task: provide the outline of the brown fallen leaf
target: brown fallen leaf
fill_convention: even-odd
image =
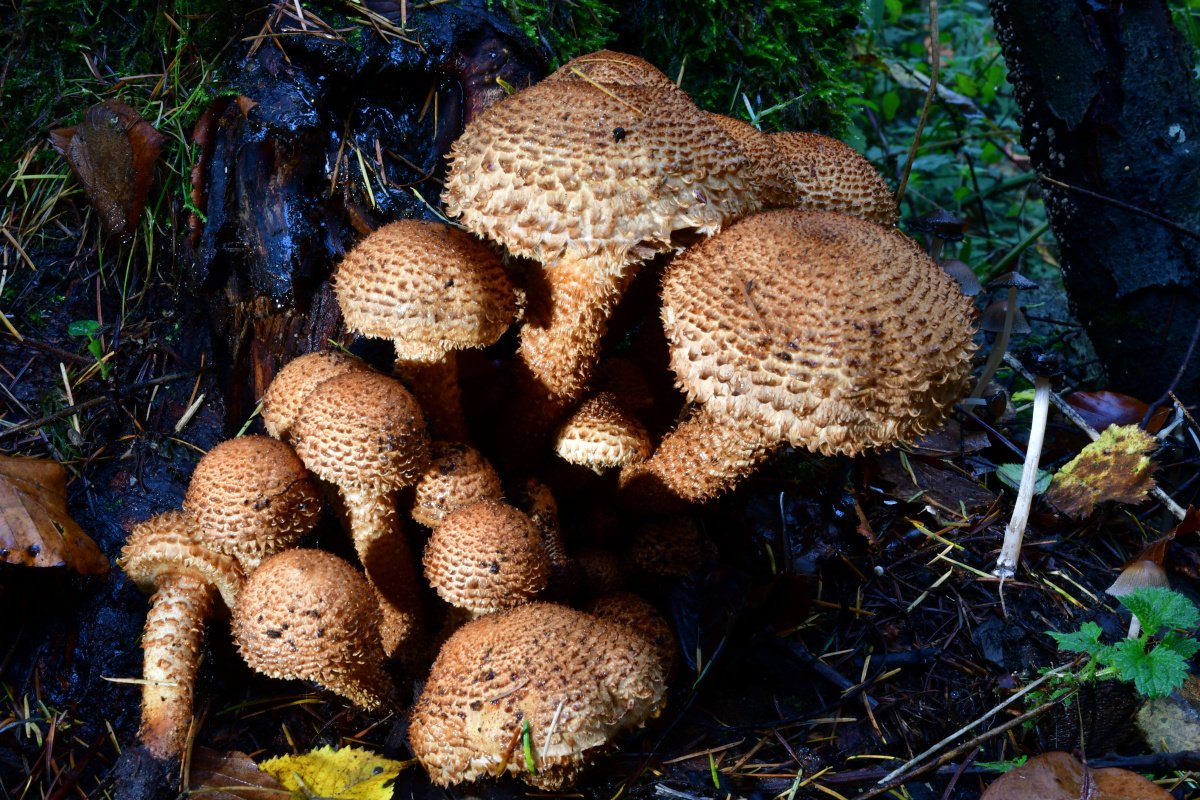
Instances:
[[[275,777],[261,770],[249,756],[239,751],[224,752],[208,748],[198,747],[192,751],[188,784],[192,796],[205,798],[205,800],[268,800],[294,797],[293,793],[284,788]]]
[[[103,574],[110,568],[107,558],[69,515],[66,504],[66,470],[55,461],[0,456],[0,559],[10,564],[40,567],[67,566],[83,574]]]
[[[1103,390],[1092,392],[1076,391],[1065,396],[1064,400],[1071,406],[1096,430],[1102,430],[1111,425],[1139,424],[1149,409],[1148,404],[1134,397],[1120,393]],[[1169,408],[1165,406],[1158,408],[1147,424],[1147,430],[1151,433],[1157,433],[1165,423],[1169,415]]]
[[[1063,752],[1051,752],[1034,757],[1024,764],[1006,773],[991,784],[982,796],[981,800],[1079,800],[1084,797],[1094,800],[1173,800],[1170,793],[1134,772],[1117,768],[1089,769],[1070,754]],[[1091,792],[1083,791],[1086,773]]]
[[[1147,454],[1159,446],[1156,439],[1135,425],[1109,426],[1098,439],[1084,448],[1077,457],[1065,465],[1054,476],[1044,498],[1063,513],[1081,520],[1091,514],[1097,504],[1104,502],[1135,504],[1142,502],[1154,484],[1152,473],[1154,466]]]
[[[124,239],[130,238],[140,219],[153,178],[154,165],[166,139],[130,106],[114,98],[88,109],[79,125],[50,131],[50,143],[66,160],[82,186],[89,200],[99,213],[108,235]]]

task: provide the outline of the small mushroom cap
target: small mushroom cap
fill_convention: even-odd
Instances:
[[[947,275],[911,240],[894,230],[841,214],[780,210],[754,215],[680,255],[669,267],[663,283],[663,317],[671,351],[671,366],[690,400],[703,402],[708,413],[758,427],[765,441],[788,442],[824,454],[853,454],[914,439],[940,424],[967,386],[973,350],[970,304]]]
[[[588,468],[598,472],[642,461],[649,456],[652,444],[649,434],[638,419],[623,408],[614,395],[602,391],[584,401],[559,428],[555,442],[556,453],[567,462]]]
[[[665,699],[664,675],[656,652],[647,640],[621,625],[566,607],[539,602],[469,622],[452,635],[441,649],[420,697],[414,705],[409,730],[410,745],[435,784],[444,786],[507,772],[543,789],[558,789],[573,783],[581,768],[623,732],[637,728],[659,713]],[[519,736],[527,722],[536,773],[527,771]]]
[[[1160,565],[1151,560],[1138,560],[1132,562],[1125,567],[1113,584],[1105,590],[1107,594],[1116,597],[1123,597],[1138,589],[1155,587],[1164,588],[1169,587],[1169,580],[1166,572]]]
[[[982,291],[982,285],[978,277],[970,266],[961,260],[953,259],[948,259],[941,262],[941,266],[949,275],[955,279],[964,295],[974,297]]]
[[[376,373],[355,371],[332,378],[318,385],[304,401],[293,429],[296,451],[307,467],[320,478],[340,486],[389,491],[412,484],[424,472],[429,460],[429,439],[418,403],[398,381]]]
[[[326,380],[351,371],[368,371],[369,367],[359,359],[336,351],[320,351],[299,356],[286,364],[274,377],[263,398],[261,415],[268,434],[274,438],[283,439],[288,436],[298,414],[302,402],[315,387]]]
[[[981,331],[997,333],[1003,330],[1008,306],[1007,299],[1001,299],[990,304],[981,312],[977,325]],[[1011,333],[1021,335],[1030,333],[1032,329],[1019,307],[1014,307]]]
[[[444,224],[408,219],[390,223],[369,234],[340,262],[335,279],[336,296],[347,326],[362,335],[395,341],[398,358],[425,363],[439,361],[448,351],[484,347],[496,342],[512,322],[516,312],[516,294],[498,257],[483,243],[460,230]]]
[[[473,232],[503,244],[511,253],[551,264],[568,255],[618,273],[625,265],[674,248],[673,234],[684,230],[708,235],[758,205],[745,174],[746,158],[681,92],[650,86],[599,86],[583,81],[543,81],[494,105],[469,124],[452,148],[452,161],[444,195],[447,210]]]
[[[411,514],[413,520],[430,528],[437,528],[448,514],[460,507],[482,500],[502,500],[503,490],[499,476],[488,460],[472,447],[458,442],[435,441],[431,445],[431,464],[416,483]]]
[[[583,548],[574,555],[584,593],[594,596],[618,591],[625,586],[625,578],[621,566],[621,561],[616,552],[608,547],[596,545]]]
[[[957,242],[963,239],[965,227],[963,221],[944,209],[937,209],[931,212],[911,221],[908,225],[914,230],[927,233],[946,241]]]
[[[486,614],[525,603],[546,588],[550,572],[550,563],[536,527],[524,513],[502,502],[487,499],[452,511],[433,532],[425,548],[424,567],[427,580],[446,602],[477,614]]]
[[[698,527],[689,517],[677,515],[645,523],[637,528],[628,556],[638,574],[654,579],[683,577],[696,570],[705,557],[705,542]]]
[[[315,526],[321,511],[320,495],[303,464],[289,446],[278,440],[260,436],[242,436],[218,444],[203,457],[194,471],[183,505],[195,518],[206,542],[213,548],[235,556],[247,571],[251,571],[267,556],[292,545]]]
[[[1009,271],[991,279],[986,286],[990,290],[1001,288],[1016,288],[1020,290],[1028,290],[1037,288],[1038,284],[1016,271]]]
[[[579,56],[567,62],[544,80],[551,81],[590,81],[611,86],[650,86],[665,89],[678,90],[673,81],[653,64],[638,56],[609,50],[601,50]]]
[[[392,686],[383,668],[384,654],[379,632],[380,612],[376,597],[364,577],[344,560],[323,551],[300,548],[287,550],[268,559],[251,575],[234,610],[232,629],[240,654],[253,669],[274,678],[311,680],[368,710],[381,708]]]
[[[159,586],[162,576],[171,573],[185,573],[194,575],[216,588],[226,606],[232,609],[244,582],[243,573],[236,560],[201,543],[199,529],[195,519],[185,511],[176,510],[162,513],[135,525],[122,550],[119,564],[133,582],[146,594],[152,594]]]

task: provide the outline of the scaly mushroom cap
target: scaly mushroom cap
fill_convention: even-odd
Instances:
[[[446,602],[477,614],[487,614],[526,602],[545,589],[550,573],[550,563],[536,527],[524,513],[502,502],[490,500],[470,504],[451,512],[433,532],[425,548],[424,564],[426,579]]]
[[[408,219],[389,223],[366,236],[340,263],[334,280],[337,299],[348,328],[365,336],[394,340],[398,358],[425,363],[435,362],[451,350],[486,347],[496,342],[512,322],[516,311],[516,295],[498,257],[483,243],[460,230],[444,224]]]
[[[544,80],[551,81],[592,81],[609,86],[648,86],[679,91],[677,87],[669,77],[648,61],[634,55],[608,50],[601,50],[582,55],[568,61]]]
[[[303,464],[289,446],[280,441],[260,436],[242,436],[218,444],[203,457],[193,473],[183,505],[195,517],[206,543],[220,551],[235,556],[246,571],[250,572],[267,556],[290,546],[315,526],[321,511],[320,495]]]
[[[600,87],[586,81],[543,81],[494,105],[472,122],[452,147],[452,161],[444,195],[447,212],[460,218],[469,230],[503,244],[511,252],[549,265],[569,255],[619,273],[625,265],[673,248],[672,234],[685,229],[708,235],[757,206],[745,175],[746,157],[679,91],[647,86]]]
[[[558,455],[569,463],[584,466],[597,472],[638,462],[649,456],[652,444],[649,434],[637,418],[623,408],[612,393],[602,392],[585,400],[560,427],[556,435],[555,448]]]
[[[654,606],[639,596],[630,592],[617,592],[601,596],[587,606],[587,612],[603,619],[626,625],[651,643],[659,659],[665,677],[670,675],[678,659],[678,646],[672,628]]]
[[[436,785],[444,786],[508,772],[542,789],[558,789],[573,783],[581,768],[621,733],[638,727],[658,714],[665,700],[664,676],[654,647],[625,627],[573,609],[539,602],[470,622],[454,633],[441,649],[423,691],[413,708],[409,730],[410,745]],[[536,773],[527,771],[521,738],[526,723]]]
[[[663,319],[670,344],[672,368],[689,399],[703,402],[708,413],[759,426],[765,440],[783,441],[824,454],[853,454],[914,439],[940,424],[966,387],[973,349],[970,306],[953,281],[913,241],[893,230],[840,214],[783,210],[755,215],[683,254],[669,267],[663,283]]]
[[[461,443],[436,441],[431,444],[431,464],[416,483],[411,514],[413,520],[430,528],[437,528],[448,514],[460,507],[482,500],[502,500],[503,489],[498,475],[488,460],[473,448]]]
[[[232,630],[241,656],[253,669],[274,678],[311,680],[368,710],[382,707],[392,685],[383,668],[384,656],[379,630],[380,608],[365,578],[349,564],[327,552],[309,549],[291,549],[270,557],[251,575],[234,610]]]
[[[351,371],[368,371],[369,367],[359,359],[336,351],[309,352],[289,362],[276,374],[263,397],[261,415],[268,434],[274,438],[283,439],[289,434],[303,401],[316,386],[328,379]]]
[[[184,511],[175,510],[162,513],[135,525],[124,546],[118,563],[140,590],[150,595],[157,589],[163,576],[169,573],[190,573],[217,589],[226,607],[233,608],[244,580],[243,573],[236,560],[231,556],[220,553],[203,544],[197,523],[193,516]]]
[[[688,516],[677,515],[643,524],[636,531],[629,552],[629,557],[636,572],[647,578],[654,579],[683,577],[694,571],[702,562],[705,552],[705,543],[700,530]]]
[[[398,381],[374,372],[355,371],[326,380],[316,387],[305,400],[293,428],[296,452],[311,471],[319,477],[342,487],[349,486],[389,491],[413,484],[428,464],[429,445],[423,417],[415,399]]]
[[[883,177],[862,155],[843,142],[820,134],[801,132],[763,133],[747,122],[723,115],[710,113],[710,119],[735,141],[750,161],[749,174],[759,190],[763,207],[834,211],[869,220],[885,226],[894,226],[898,218],[898,210],[892,193]]]

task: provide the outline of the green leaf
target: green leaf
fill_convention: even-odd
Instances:
[[[1158,648],[1165,648],[1177,653],[1185,659],[1189,659],[1200,650],[1200,642],[1192,638],[1175,633],[1168,633],[1158,644]]]
[[[1060,650],[1085,653],[1099,660],[1100,654],[1110,650],[1110,646],[1102,644],[1100,640],[1103,631],[1096,622],[1087,622],[1082,625],[1078,631],[1067,633],[1047,632],[1058,644]]]
[[[900,98],[898,93],[893,90],[884,94],[880,102],[882,111],[886,121],[891,121],[895,116],[900,104]]]
[[[1147,697],[1163,697],[1182,686],[1188,672],[1187,660],[1176,651],[1159,646],[1147,654],[1140,639],[1126,639],[1115,646],[1112,663],[1124,680],[1133,682],[1138,692]]]
[[[1138,618],[1145,633],[1150,636],[1156,635],[1160,630],[1193,629],[1200,621],[1200,613],[1188,598],[1177,592],[1162,587],[1149,587],[1136,590],[1118,600]]]
[[[974,79],[970,74],[964,73],[959,73],[954,76],[957,89],[960,93],[969,97],[976,97],[980,91]]]
[[[1014,490],[1019,488],[1023,465],[1014,463],[1007,463],[996,466],[996,477],[1003,483]],[[1035,483],[1035,495],[1039,495],[1045,492],[1049,486],[1053,476],[1047,471],[1039,469]]]
[[[98,321],[94,320],[76,320],[69,324],[67,330],[68,335],[73,336],[82,336],[91,337],[96,335],[100,329],[100,325]]]

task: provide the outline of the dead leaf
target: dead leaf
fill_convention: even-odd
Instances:
[[[1098,503],[1109,502],[1136,504],[1144,500],[1148,491],[1155,486],[1151,474],[1155,466],[1146,454],[1159,446],[1156,439],[1135,425],[1109,426],[1097,440],[1085,447],[1077,457],[1063,467],[1054,477],[1044,499],[1066,514],[1079,520],[1090,515]]]
[[[118,100],[113,99],[87,109],[80,125],[50,131],[50,143],[66,160],[82,186],[89,200],[99,213],[105,229],[110,236],[126,239],[130,238],[140,219],[153,178],[153,169],[166,139],[131,107]]]
[[[83,574],[103,574],[110,568],[107,558],[69,515],[66,503],[66,470],[55,461],[0,456],[0,559],[10,564],[40,567],[67,566]]]
[[[393,794],[392,783],[402,770],[416,761],[404,762],[387,759],[361,748],[345,747],[338,749],[326,746],[302,755],[281,756],[262,762],[260,768],[274,776],[289,790],[303,792],[308,796],[317,796],[342,800],[390,800]]]
[[[1149,409],[1148,403],[1131,396],[1106,390],[1091,392],[1073,392],[1065,396],[1064,400],[1070,405],[1096,430],[1103,430],[1111,425],[1139,424]],[[1164,405],[1155,411],[1147,425],[1148,432],[1155,433],[1160,430],[1169,415],[1169,409]]]
[[[1197,708],[1195,694],[1198,681],[1189,676],[1183,690],[1174,692],[1167,696],[1148,700],[1138,712],[1136,723],[1146,742],[1153,750],[1161,752],[1174,752],[1200,749],[1200,709]]]
[[[283,788],[273,776],[261,770],[249,756],[239,751],[223,752],[208,748],[196,747],[191,756],[188,788],[195,796],[210,800],[271,800],[275,798],[291,798],[293,793]]]
[[[1090,770],[1070,754],[1063,752],[1050,752],[1038,756],[1006,773],[992,783],[984,793],[980,800],[1077,800],[1085,796],[1093,800],[1172,800],[1171,794],[1136,773],[1116,768]],[[1088,771],[1093,792],[1085,795],[1083,789],[1085,770]]]
[[[893,451],[879,456],[880,475],[894,486],[888,493],[892,496],[903,501],[930,502],[955,516],[964,511],[970,514],[986,508],[995,501],[995,495],[965,474],[940,461],[929,463],[924,459],[909,456],[903,462],[897,451]]]

